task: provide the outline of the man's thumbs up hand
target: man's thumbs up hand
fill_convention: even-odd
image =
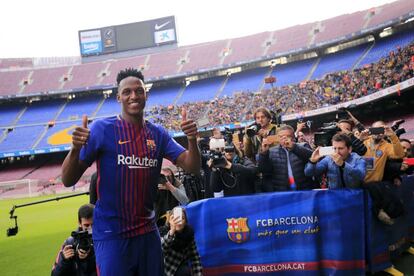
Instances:
[[[82,118],[82,126],[80,127],[81,126],[76,127],[73,133],[72,134],[72,148],[75,149],[80,150],[83,146],[87,144],[88,139],[90,135],[90,131],[88,128],[88,119],[87,115],[83,115]]]
[[[190,139],[196,139],[196,136],[198,132],[196,124],[193,120],[190,119],[189,121],[187,118],[187,110],[184,108],[182,108],[181,113],[182,118],[181,127],[182,130],[189,140]]]

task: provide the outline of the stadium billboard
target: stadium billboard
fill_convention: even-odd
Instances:
[[[177,37],[175,20],[174,16],[165,17],[139,22],[120,25],[110,26],[99,28],[79,31],[79,37],[80,53],[82,57],[120,52],[125,51],[157,47],[170,44],[177,44]]]

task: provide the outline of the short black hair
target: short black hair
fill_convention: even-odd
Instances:
[[[411,141],[407,139],[403,138],[398,139],[401,141],[399,142],[406,142],[410,144],[411,146]]]
[[[138,70],[133,68],[127,68],[123,70],[122,70],[118,73],[116,81],[117,81],[117,85],[119,86],[120,82],[124,79],[131,76],[139,79],[143,81],[141,82],[144,82],[144,77],[141,71]]]
[[[335,134],[332,139],[332,141],[339,142],[345,142],[346,147],[349,148],[352,146],[352,142],[350,137],[346,134],[342,132]]]
[[[93,204],[85,204],[81,206],[78,211],[78,220],[80,224],[82,218],[87,219],[93,218],[94,206]]]

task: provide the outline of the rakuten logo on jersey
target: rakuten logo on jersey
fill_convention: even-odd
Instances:
[[[143,168],[146,169],[150,168],[157,167],[158,161],[157,159],[151,159],[147,157],[137,157],[134,155],[130,156],[126,156],[119,154],[118,153],[117,164],[120,165],[126,165],[131,169]]]

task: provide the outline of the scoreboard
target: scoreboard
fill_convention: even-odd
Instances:
[[[147,48],[157,47],[169,44],[177,44],[177,39],[175,19],[173,15],[166,17],[140,22],[126,24],[78,31],[79,38],[80,52],[82,57],[107,54],[131,50],[135,50]]]

